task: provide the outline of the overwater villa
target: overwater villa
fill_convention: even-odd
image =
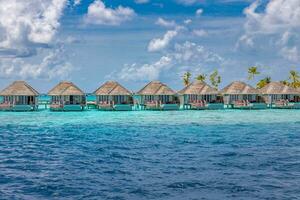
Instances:
[[[5,111],[33,111],[38,109],[38,95],[40,94],[27,83],[24,81],[16,81],[4,89],[0,92],[0,96],[2,100],[2,102],[0,102],[0,110]]]
[[[267,108],[267,104],[264,103],[260,95],[260,91],[245,83],[240,81],[237,81],[233,82],[227,86],[220,92],[223,96],[224,103],[228,108],[243,109],[262,109]]]
[[[300,108],[300,91],[284,84],[279,82],[271,82],[261,89],[260,90],[261,93],[265,102],[272,108]]]
[[[64,81],[62,82],[61,82],[48,92],[48,94],[51,98],[50,105],[50,110],[55,111],[80,111],[84,110],[86,103],[86,97],[84,93],[84,92],[71,82]]]
[[[162,83],[159,81],[153,81],[149,83],[137,93],[136,97],[137,99],[137,104],[141,106],[143,109],[152,110],[178,110],[179,108],[179,104],[178,99],[176,95],[176,92],[174,91],[166,85]]]
[[[101,110],[110,110],[123,111],[127,111],[132,110],[133,104],[133,102],[132,93],[124,87],[117,82],[113,81],[107,81],[107,82],[100,86],[94,93],[96,96],[96,103],[100,111]]]
[[[186,86],[185,88],[178,92],[181,106],[185,109],[194,109],[198,110],[205,109],[224,109],[224,106],[223,101],[217,90],[209,85],[202,81],[196,81]]]

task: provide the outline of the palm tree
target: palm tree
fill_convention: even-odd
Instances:
[[[296,88],[300,87],[300,76],[298,72],[294,70],[291,70],[290,73],[289,80],[291,80],[290,86],[294,88]]]
[[[188,72],[185,72],[183,76],[183,80],[184,86],[186,86],[190,84],[191,73],[187,71]]]
[[[207,75],[205,74],[199,74],[196,78],[196,80],[204,82],[202,81],[205,81]]]
[[[263,88],[263,87],[271,82],[271,77],[265,77],[264,79],[260,80],[257,84],[257,89],[259,89]]]
[[[259,75],[261,73],[257,70],[259,69],[255,66],[251,67],[249,67],[248,70],[248,80],[252,80],[255,76],[255,75]]]
[[[221,76],[219,74],[217,70],[215,70],[210,76],[210,81],[212,86],[214,86],[217,90],[218,88],[218,87],[221,82]]]
[[[285,85],[289,86],[291,84],[286,80],[284,80],[282,81],[279,82]]]

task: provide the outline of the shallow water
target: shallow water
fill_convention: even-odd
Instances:
[[[90,111],[75,113],[55,113],[47,111],[42,111],[34,113],[18,113],[0,112],[0,199],[187,199],[298,199],[300,194],[300,110],[279,110],[241,111],[225,110],[223,111],[200,111],[148,112],[144,111],[134,112],[104,112]]]

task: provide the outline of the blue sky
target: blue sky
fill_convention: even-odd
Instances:
[[[300,4],[299,0],[167,0],[163,1],[155,0],[41,0],[30,0],[23,2],[16,0],[7,1],[0,0],[0,88],[4,88],[10,81],[22,79],[26,80],[42,92],[46,92],[60,80],[71,80],[87,92],[92,92],[102,83],[107,80],[113,79],[118,81],[134,91],[139,89],[150,80],[160,80],[168,84],[175,89],[180,89],[182,85],[181,76],[186,71],[190,71],[195,76],[201,73],[209,74],[217,69],[222,77],[221,88],[234,80],[246,81],[253,84],[266,76],[270,76],[275,80],[282,80],[288,78],[288,71],[292,69],[299,70],[299,50]],[[247,78],[247,68],[254,65],[263,73],[254,80],[249,82]]]

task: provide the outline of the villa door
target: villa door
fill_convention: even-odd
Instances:
[[[120,104],[121,103],[120,96],[113,96],[113,100],[114,104]]]
[[[26,101],[27,105],[33,104],[33,98],[35,97],[31,96],[28,96],[27,99],[27,103]]]
[[[74,104],[74,96],[70,96],[70,104]]]
[[[256,98],[256,102],[260,102],[258,103],[264,102],[263,97],[261,96],[257,96]]]

